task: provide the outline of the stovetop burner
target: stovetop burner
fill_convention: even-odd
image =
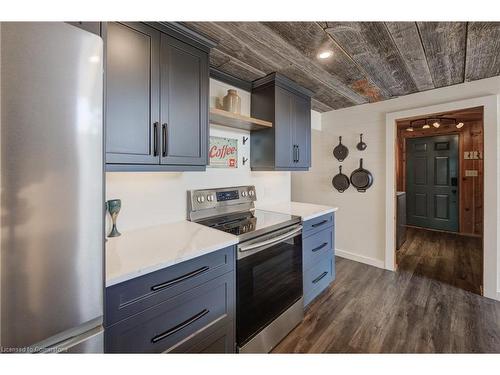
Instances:
[[[240,186],[227,188],[192,190],[188,192],[188,219],[197,223],[230,233],[238,236],[240,242],[292,225],[300,223],[301,219],[297,216],[261,210],[256,210],[254,203],[257,199],[255,186]]]
[[[237,235],[253,231],[256,227],[256,223],[257,219],[252,212],[242,213],[244,214],[231,215],[203,220],[197,223],[208,226],[215,229],[221,230],[225,232]]]
[[[197,221],[197,223],[211,227],[238,236],[241,242],[272,231],[283,228],[290,225],[296,224],[300,222],[300,218],[296,216],[285,214],[261,210],[253,210],[255,211],[229,215],[210,218],[203,220]]]

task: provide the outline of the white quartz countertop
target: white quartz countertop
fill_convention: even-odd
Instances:
[[[306,221],[325,214],[337,211],[339,207],[335,207],[313,204],[297,202],[285,202],[283,203],[279,203],[259,206],[258,208],[262,210],[277,212],[299,216],[301,217],[303,221]]]
[[[120,237],[108,238],[106,245],[106,286],[111,286],[160,269],[236,244],[238,240],[236,236],[198,224],[188,221],[171,223],[125,232]]]

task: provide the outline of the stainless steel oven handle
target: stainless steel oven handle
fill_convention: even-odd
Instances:
[[[302,229],[302,225],[300,225],[293,230],[284,234],[265,241],[260,242],[251,244],[247,246],[238,247],[240,252],[244,252],[252,250],[260,247],[272,245],[286,240],[296,236]]]

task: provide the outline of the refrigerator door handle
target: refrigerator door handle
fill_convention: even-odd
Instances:
[[[103,326],[97,326],[83,333],[75,335],[54,344],[34,352],[37,353],[54,353],[54,354],[71,352],[73,348],[82,343],[93,338],[97,338],[99,335],[103,335],[104,331]],[[92,351],[95,352],[102,353],[104,350],[102,343],[99,347]]]

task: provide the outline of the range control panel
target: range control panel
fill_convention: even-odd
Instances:
[[[227,188],[208,189],[192,190],[188,191],[188,210],[195,211],[212,208],[222,207],[232,205],[247,203],[252,203],[257,199],[256,194],[255,187],[251,185],[247,186],[243,186]]]
[[[239,199],[239,191],[237,190],[232,190],[230,191],[226,191],[216,192],[215,194],[217,202],[233,200]]]

